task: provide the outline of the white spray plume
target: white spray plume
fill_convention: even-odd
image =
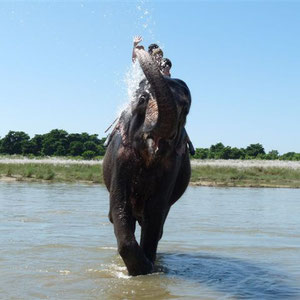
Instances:
[[[126,102],[119,107],[118,112],[118,116],[120,116],[122,112],[124,112],[129,116],[131,115],[131,111],[132,103],[134,102],[135,98],[135,93],[139,86],[139,84],[145,77],[145,76],[137,61],[132,64],[128,70],[125,75],[124,81],[126,85],[127,91],[127,98]]]

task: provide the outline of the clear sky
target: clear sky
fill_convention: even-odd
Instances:
[[[157,41],[162,46],[165,54],[173,63],[172,76],[184,80],[190,88],[192,95],[192,105],[187,124],[187,130],[196,147],[207,147],[218,142],[232,146],[245,147],[252,143],[262,143],[267,151],[277,149],[281,154],[290,151],[300,152],[300,1],[150,1],[50,1],[7,1],[0,3],[0,137],[6,135],[9,130],[23,130],[31,136],[37,133],[45,133],[57,128],[73,132],[97,133],[101,137],[105,136],[104,131],[115,118],[118,109],[126,100],[125,74],[131,64],[132,41],[133,35],[142,35],[144,46]]]

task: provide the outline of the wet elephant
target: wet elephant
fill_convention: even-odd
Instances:
[[[158,243],[162,236],[164,223],[171,207],[183,194],[189,182],[191,171],[187,142],[188,138],[184,128],[191,103],[190,91],[184,81],[163,76],[160,72],[156,63],[145,50],[136,50],[136,54],[141,67],[146,77],[136,94],[136,98],[132,105],[131,112],[124,112],[112,137],[106,152],[103,163],[103,172],[104,180],[110,195],[110,206],[109,217],[114,226],[114,230],[117,240],[119,252],[127,268],[130,275],[138,275],[151,273],[154,265]],[[141,227],[141,236],[140,243],[136,242],[135,233],[136,220]]]

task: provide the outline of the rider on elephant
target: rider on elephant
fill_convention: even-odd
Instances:
[[[171,77],[170,70],[172,66],[171,61],[167,58],[163,58],[163,52],[157,44],[152,44],[148,46],[148,52],[155,60],[159,66],[162,75],[166,76]],[[121,119],[125,117],[125,111],[123,111],[120,116],[113,124],[118,120],[118,122],[111,133],[108,136],[104,144],[105,147],[107,147],[113,136],[116,131],[120,129],[120,123]],[[133,43],[132,62],[134,63],[136,60],[136,56],[135,49],[144,49],[144,47],[138,44],[142,41],[142,36],[134,37]],[[148,82],[144,78],[140,83],[137,92],[136,90],[136,95],[143,98],[147,98],[146,102],[150,96],[150,93],[146,94],[146,93],[139,95],[139,90],[141,90],[143,86]],[[188,147],[191,155],[195,155],[195,150],[193,145],[187,133],[186,134]]]

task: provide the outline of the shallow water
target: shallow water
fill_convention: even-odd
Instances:
[[[157,265],[157,273],[145,276],[129,277],[122,261],[118,255],[112,226],[107,219],[108,205],[108,194],[103,186],[51,184],[7,183],[1,182],[0,190],[0,299],[203,299],[300,299],[300,189],[265,189],[190,187],[182,199],[173,206],[165,226],[164,235],[159,245]]]

